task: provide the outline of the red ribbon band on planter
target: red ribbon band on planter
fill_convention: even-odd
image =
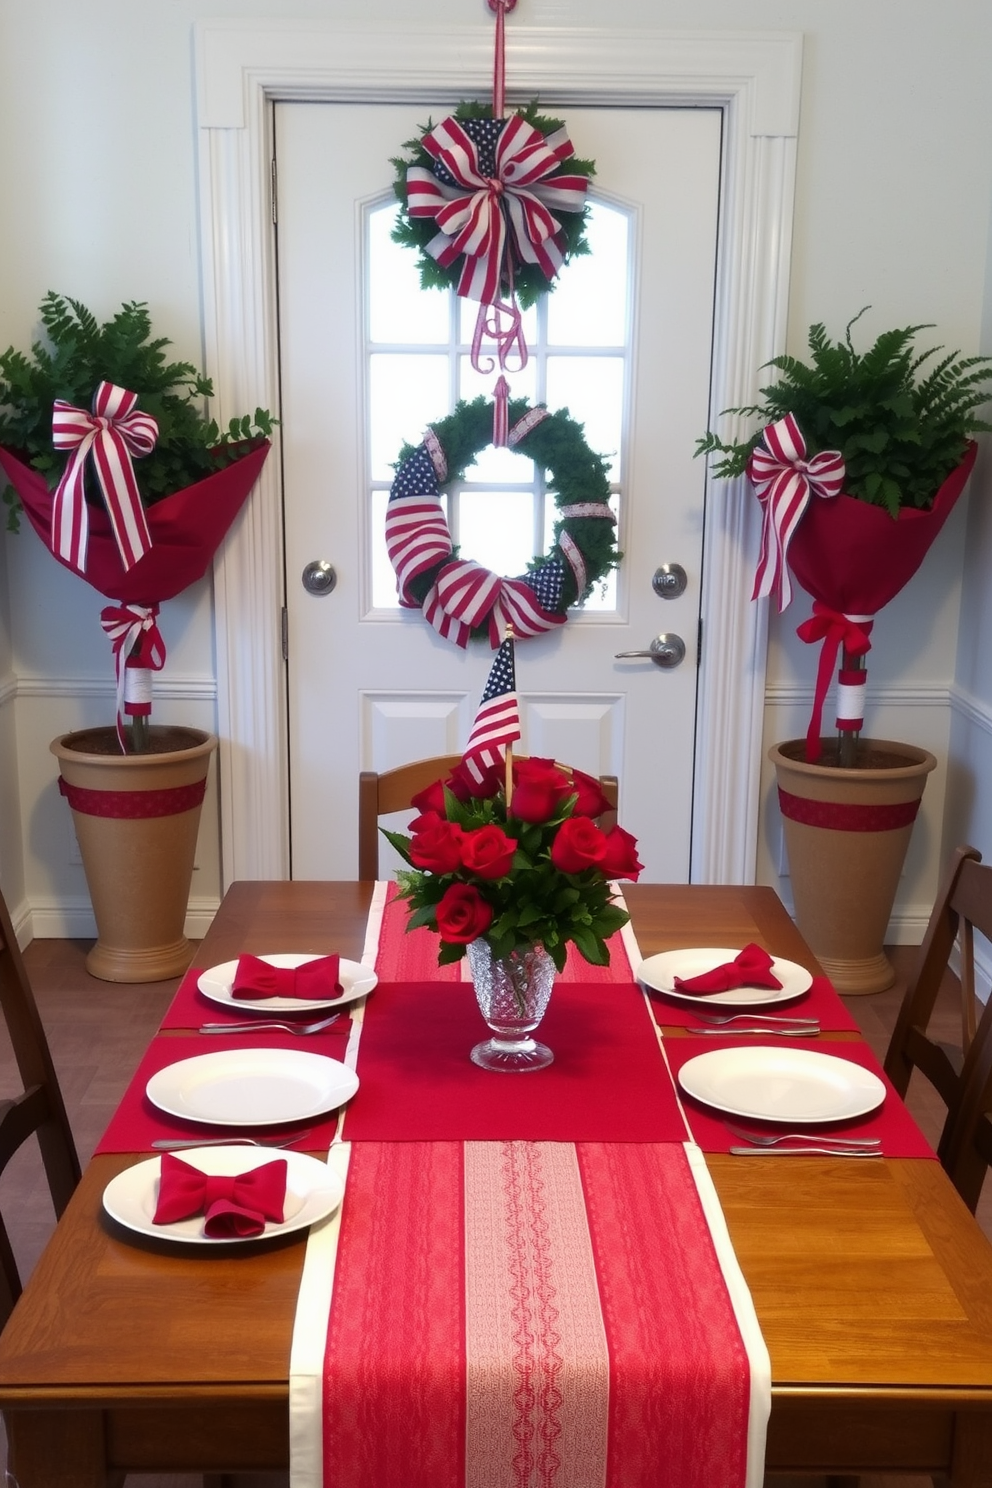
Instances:
[[[168,788],[134,791],[103,791],[77,786],[59,778],[59,789],[73,811],[97,817],[140,820],[181,814],[200,806],[204,798],[207,778],[190,784]]]
[[[827,802],[799,797],[779,787],[779,804],[783,816],[800,824],[824,829],[852,832],[876,832],[902,829],[912,825],[919,811],[920,800],[872,805]]]
[[[766,427],[748,462],[747,473],[763,509],[761,547],[751,599],[777,594],[780,612],[787,607],[793,596],[787,559],[789,544],[812,496],[828,499],[841,495],[845,474],[844,461],[839,451],[823,451],[807,462],[805,440],[793,415],[789,415]]]
[[[54,449],[72,452],[53,498],[51,548],[55,556],[85,573],[89,533],[89,514],[84,492],[86,459],[91,456],[124,571],[134,566],[153,545],[133,471],[132,456],[148,455],[159,437],[156,419],[136,411],[137,394],[105,381],[95,389],[92,414],[61,399],[54,402],[52,432]]]

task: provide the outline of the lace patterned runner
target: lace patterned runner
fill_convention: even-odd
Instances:
[[[681,1144],[486,1143],[365,1143],[353,1146],[339,1231],[316,1428],[309,1464],[294,1456],[293,1488],[346,1483],[352,1488],[606,1488],[743,1488],[760,1484],[768,1362],[719,1217],[706,1212],[713,1199],[707,1176]]]

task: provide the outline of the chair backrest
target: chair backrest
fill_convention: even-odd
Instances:
[[[956,850],[936,901],[920,951],[916,972],[907,989],[887,1051],[885,1070],[898,1092],[905,1096],[914,1067],[924,1075],[943,1100],[947,1112],[937,1154],[970,1209],[974,1209],[992,1153],[992,1125],[987,1116],[992,1095],[992,999],[976,1028],[974,930],[992,941],[992,866],[982,864],[978,850],[965,846]],[[928,1031],[936,1000],[955,942],[960,946],[961,1034],[958,1046],[939,1041]]]
[[[448,776],[461,759],[461,755],[447,755],[415,761],[380,774],[369,771],[360,773],[359,788],[359,880],[373,880],[379,877],[379,842],[378,821],[380,816],[407,809],[413,796],[436,780]],[[599,783],[611,809],[598,819],[603,830],[610,830],[617,823],[618,781],[616,776],[599,776]]]
[[[61,1216],[80,1178],[80,1167],[50,1051],[5,901],[0,893],[0,1005],[24,1091],[16,1097],[0,1101],[0,1172],[31,1134],[36,1132],[56,1216]],[[0,1217],[0,1327],[5,1322],[22,1288],[5,1227]]]

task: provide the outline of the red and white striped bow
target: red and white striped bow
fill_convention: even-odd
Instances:
[[[550,281],[563,263],[563,252],[556,238],[561,226],[553,211],[579,212],[584,208],[587,180],[583,175],[551,175],[574,151],[564,128],[546,137],[519,115],[512,115],[501,130],[495,148],[495,177],[488,177],[481,172],[477,146],[456,118],[446,118],[423,138],[423,146],[455,183],[439,180],[429,168],[413,166],[407,170],[408,210],[411,217],[434,217],[439,230],[426,249],[444,268],[466,256],[456,293],[489,305],[498,299],[507,247],[523,262],[539,265]]]
[[[502,578],[473,560],[453,560],[442,568],[424,600],[423,609],[425,617],[444,639],[449,639],[462,648],[466,648],[472,630],[484,622],[488,623],[490,643],[494,649],[498,647],[506,631],[507,624],[512,624],[516,637],[536,635],[566,622],[566,614],[545,611],[531,586],[519,579]]]
[[[148,705],[128,706],[125,696],[127,667],[150,671],[163,669],[166,657],[165,644],[157,625],[158,605],[147,607],[135,604],[121,604],[104,608],[101,613],[101,624],[112,644],[115,658],[117,682],[117,733],[122,752],[126,752],[124,729],[124,713],[151,712]]]
[[[747,474],[763,507],[762,540],[752,599],[777,593],[780,611],[787,607],[793,595],[787,560],[789,543],[812,495],[829,499],[841,494],[845,477],[845,464],[840,451],[823,451],[807,462],[805,440],[792,414],[766,427],[748,462]]]
[[[53,444],[56,449],[72,452],[53,499],[51,544],[54,555],[85,573],[89,531],[88,510],[84,492],[85,461],[91,454],[124,571],[128,570],[153,546],[134,476],[132,458],[149,454],[158,438],[158,423],[149,415],[136,412],[137,395],[104,380],[95,390],[92,413],[56,399],[53,410]]]

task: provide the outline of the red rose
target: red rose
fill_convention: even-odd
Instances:
[[[611,803],[607,800],[602,790],[599,780],[575,769],[572,774],[572,786],[578,797],[573,812],[573,816],[598,817],[603,813],[612,809]]]
[[[516,840],[508,836],[495,823],[464,833],[461,844],[461,862],[465,869],[487,879],[497,879],[509,874],[517,844]]]
[[[445,813],[444,788],[442,781],[438,779],[417,793],[411,798],[410,805],[420,813],[434,812],[443,817]]]
[[[578,873],[588,868],[601,865],[607,850],[607,838],[589,817],[570,817],[563,822],[558,830],[551,848],[551,860],[558,869],[566,873]]]
[[[411,862],[417,867],[437,874],[454,873],[461,865],[461,845],[464,834],[461,826],[429,812],[424,817],[426,825],[412,837],[409,850]]]
[[[600,865],[607,877],[636,880],[644,866],[637,857],[637,843],[635,837],[617,825],[606,836],[606,853]]]
[[[474,886],[456,883],[448,888],[436,907],[436,920],[439,936],[444,941],[455,944],[467,944],[485,933],[493,920],[493,910]]]
[[[528,823],[543,823],[553,815],[559,803],[573,791],[567,775],[556,767],[553,760],[531,757],[514,763],[514,786],[510,806],[510,815]]]
[[[427,828],[444,819],[439,813],[433,810],[425,810],[410,822],[407,829],[412,836],[424,832]]]

